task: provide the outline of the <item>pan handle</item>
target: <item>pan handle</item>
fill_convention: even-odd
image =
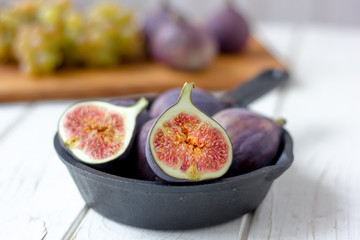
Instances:
[[[258,75],[253,79],[240,86],[233,90],[225,94],[223,98],[224,101],[235,107],[245,107],[253,101],[257,99],[266,93],[275,88],[286,83],[289,79],[289,75],[287,72],[277,69],[271,69],[263,72]]]

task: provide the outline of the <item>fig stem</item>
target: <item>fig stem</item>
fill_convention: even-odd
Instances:
[[[134,105],[128,107],[131,108],[135,113],[139,113],[143,110],[148,106],[148,100],[147,102],[146,98],[143,97],[139,99]]]
[[[286,119],[282,118],[278,118],[274,120],[275,124],[277,124],[279,126],[284,126],[286,123]]]
[[[190,83],[186,82],[184,85],[178,101],[180,101],[182,99],[191,99],[192,90],[195,86],[195,84],[194,83]]]

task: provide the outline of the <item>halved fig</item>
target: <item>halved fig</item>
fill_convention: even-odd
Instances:
[[[95,165],[107,163],[113,160],[124,158],[128,152],[132,143],[136,126],[136,119],[143,109],[148,105],[148,101],[144,98],[140,98],[133,106],[119,106],[103,101],[86,101],[75,104],[66,110],[59,120],[58,131],[60,137],[68,151],[74,155],[79,160],[86,163]]]
[[[224,175],[230,167],[232,160],[232,146],[229,138],[226,132],[219,124],[196,107],[192,102],[191,95],[194,84],[185,83],[177,103],[164,112],[156,121],[152,127],[147,138],[146,153],[146,157],[150,166],[157,176],[166,181],[171,182],[191,182],[218,178]]]

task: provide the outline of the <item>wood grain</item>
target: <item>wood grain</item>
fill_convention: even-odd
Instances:
[[[253,38],[251,38],[244,53],[237,55],[222,55],[205,71],[194,73],[176,71],[158,63],[150,62],[127,65],[114,69],[102,70],[93,69],[71,70],[62,70],[53,75],[39,78],[29,77],[19,72],[16,66],[0,66],[0,102],[29,100],[52,99],[79,98],[91,98],[144,93],[151,92],[160,92],[170,88],[182,86],[186,81],[191,82],[195,82],[198,87],[210,90],[226,90],[242,84],[263,70],[271,68],[277,68],[284,69],[285,67],[280,61],[275,58],[257,41]]]
[[[0,128],[0,151],[2,156],[0,160],[0,213],[0,239],[61,239],[83,207],[84,203],[66,168],[56,155],[53,147],[52,140],[56,130],[56,124],[61,114],[70,103],[46,103],[18,104],[2,104],[0,108],[0,124],[5,124],[6,128]]]
[[[83,220],[81,225],[71,239],[82,240],[112,239],[146,240],[173,239],[186,240],[184,239],[209,240],[217,240],[221,239],[232,240],[239,240],[239,227],[242,221],[242,217],[229,222],[211,227],[189,230],[182,230],[164,231],[139,228],[118,223],[105,218],[90,208],[89,212]]]
[[[358,106],[360,99],[359,91],[360,87],[359,81],[360,73],[358,66],[360,59],[360,31],[308,27],[297,31],[303,36],[303,40],[297,44],[298,54],[292,55],[294,81],[283,94],[281,102],[280,114],[287,119],[286,127],[292,135],[294,140],[294,164],[285,174],[275,181],[269,193],[254,215],[248,239],[360,239],[360,177],[359,173],[360,165],[359,139],[360,127],[360,112]],[[331,48],[331,57],[327,56]]]

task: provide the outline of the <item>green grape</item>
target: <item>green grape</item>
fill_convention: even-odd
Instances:
[[[15,2],[8,6],[2,8],[0,15],[0,62],[6,62],[15,60],[13,49],[13,45],[14,39],[16,35],[17,29],[24,24],[28,24],[36,20],[36,14],[39,7],[41,3],[40,1],[23,1],[19,2]]]
[[[11,57],[11,49],[12,33],[9,29],[0,22],[0,63],[5,62],[7,62]]]
[[[84,32],[86,28],[86,21],[82,13],[73,9],[71,9],[64,14],[63,22],[64,26],[63,30],[65,40],[64,59],[66,66],[73,66],[80,65],[83,63],[81,55],[78,50],[78,46],[82,44],[84,37]]]
[[[133,22],[134,18],[133,13],[125,9],[120,5],[115,3],[107,2],[104,2],[96,4],[90,8],[87,15],[88,15],[89,20],[93,23],[100,25],[104,25],[109,24],[114,25],[117,27],[121,27]]]
[[[64,15],[67,11],[71,9],[71,2],[68,0],[55,0],[57,1],[46,2],[42,4],[39,8],[37,12],[37,20],[41,23],[47,26],[52,27],[62,28]]]
[[[60,66],[75,66],[80,65],[92,67],[106,67],[118,65],[122,61],[138,59],[143,56],[144,41],[133,13],[116,3],[105,2],[96,4],[85,12],[80,12],[72,6],[72,0],[55,0],[51,1],[39,0],[24,0],[13,4],[0,11],[0,62],[12,60],[18,61],[21,69],[28,73],[38,75],[54,72]]]
[[[108,67],[117,65],[119,62],[119,54],[118,54],[115,42],[111,40],[111,32],[105,29],[101,28],[95,28],[89,25],[83,34],[83,37],[76,42],[77,46],[77,52],[79,57],[85,65],[89,66],[98,67]]]
[[[36,16],[39,8],[42,4],[44,2],[33,0],[34,1],[29,0],[28,1],[24,1],[14,2],[9,6],[4,9],[2,18],[2,22],[6,24],[7,26],[15,28],[15,27],[19,27],[20,25],[28,23],[33,22],[36,20]]]
[[[25,72],[29,74],[35,75],[39,75],[51,73],[57,69],[62,62],[63,58],[61,51],[61,46],[59,41],[53,41],[58,38],[59,32],[52,28],[48,28],[39,24],[29,24],[20,27],[17,33],[14,44],[14,49],[15,55],[20,64],[20,68]]]
[[[138,26],[137,26],[134,15],[133,13],[123,8],[119,4],[111,3],[102,3],[95,6],[89,10],[88,14],[89,22],[97,28],[100,28],[107,33],[107,35],[110,39],[107,41],[112,41],[115,46],[114,49],[118,54],[121,60],[132,60],[137,59],[142,57],[143,53],[143,48],[144,42]]]
[[[135,60],[144,57],[144,40],[142,35],[140,31],[136,28],[132,26],[131,26],[120,29],[119,32],[118,38],[117,40],[118,46],[120,53],[122,59],[127,60]]]
[[[8,28],[10,28],[14,29],[20,25],[21,23],[21,19],[13,9],[9,8],[4,8],[1,13],[0,16],[0,23]]]
[[[74,39],[78,38],[82,33],[85,29],[86,21],[82,13],[73,9],[72,9],[65,12],[63,18],[64,30],[64,34],[67,38]]]

